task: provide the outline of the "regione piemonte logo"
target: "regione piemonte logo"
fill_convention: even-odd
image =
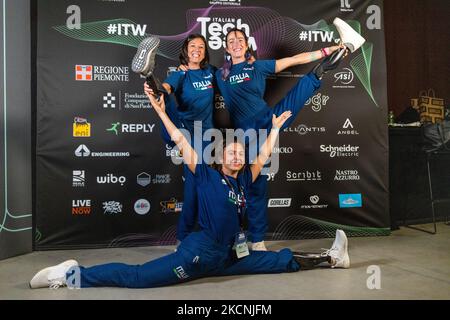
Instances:
[[[75,81],[98,81],[121,82],[129,82],[129,66],[118,66],[114,65],[110,66],[88,65],[77,64],[75,67]]]
[[[92,73],[93,69],[92,65],[76,65],[75,70],[76,80],[79,81],[92,81]]]

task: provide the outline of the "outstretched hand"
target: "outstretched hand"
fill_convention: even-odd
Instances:
[[[340,41],[339,45],[333,46],[328,47],[327,49],[329,50],[329,54],[327,55],[331,55],[334,52],[342,48],[346,48],[344,44],[341,42]],[[344,55],[345,58],[348,54],[348,49],[347,49]]]
[[[275,116],[275,114],[273,115],[272,120],[272,127],[280,129],[287,120],[288,119],[292,116],[292,112],[290,111],[285,111],[278,117]]]

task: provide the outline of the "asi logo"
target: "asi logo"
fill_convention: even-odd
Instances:
[[[75,77],[77,81],[92,81],[93,71],[93,66],[91,65],[76,65],[75,68]]]
[[[73,128],[73,137],[90,137],[91,135],[91,125],[92,124],[88,123],[87,119],[79,117],[75,117],[74,119]]]
[[[353,82],[354,78],[354,74],[352,70],[348,68],[343,68],[343,71],[338,72],[334,74],[335,81],[333,82],[337,83],[332,87],[335,88],[355,88],[355,86],[353,85],[349,85]]]
[[[150,210],[151,206],[149,201],[145,199],[140,199],[135,202],[134,207],[135,212],[140,215],[144,215],[148,213]]]
[[[362,198],[361,194],[339,194],[339,204],[340,208],[347,208],[358,207],[362,207]]]

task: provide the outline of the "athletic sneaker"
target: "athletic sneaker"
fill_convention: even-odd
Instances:
[[[358,49],[365,43],[365,39],[356,31],[348,24],[342,20],[340,18],[336,17],[333,22],[340,36],[341,42],[353,53]]]
[[[350,259],[348,253],[348,240],[346,235],[343,230],[338,229],[336,232],[336,237],[332,245],[331,249],[327,250],[325,253],[333,258],[335,264],[332,264],[332,268],[350,268]]]
[[[330,55],[328,56],[319,63],[312,69],[312,73],[314,73],[319,80],[322,79],[323,75],[327,73],[327,72],[331,70],[336,69],[340,62],[344,57],[346,52],[349,49],[345,48],[342,48],[335,51]]]
[[[266,249],[264,241],[260,241],[260,242],[253,243],[252,246],[252,250],[255,251],[267,251],[267,247]]]
[[[38,272],[31,280],[29,285],[31,289],[48,287],[52,289],[56,289],[62,286],[66,286],[66,274],[70,269],[74,267],[78,267],[78,262],[75,260],[67,260],[55,266],[45,268]]]
[[[155,58],[156,54],[160,41],[160,39],[156,37],[148,37],[143,40],[139,45],[137,52],[134,57],[132,61],[132,69],[134,73],[139,73],[145,77],[149,76],[153,72],[155,65]]]

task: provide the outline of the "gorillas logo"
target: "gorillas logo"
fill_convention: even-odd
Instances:
[[[226,47],[225,37],[228,32],[228,30],[236,27],[244,31],[248,38],[248,42],[249,46],[255,51],[257,50],[256,42],[254,37],[250,37],[250,28],[248,24],[242,23],[241,19],[217,17],[198,17],[196,22],[200,22],[201,26],[201,33],[208,41],[208,46],[213,50],[218,50]]]

